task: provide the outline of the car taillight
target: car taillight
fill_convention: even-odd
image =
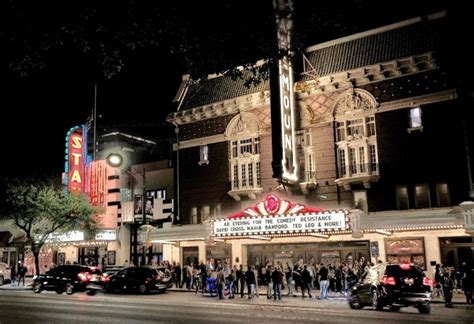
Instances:
[[[104,275],[103,277],[103,281],[106,283],[108,283],[110,281],[110,277],[108,275]]]
[[[409,264],[403,264],[399,265],[401,269],[405,270],[409,270],[411,269],[411,265]]]
[[[383,276],[382,280],[383,284],[390,285],[396,285],[396,282],[395,277],[391,277],[384,275],[386,276]]]
[[[158,273],[155,277],[156,280],[161,280],[161,277]]]
[[[85,272],[80,272],[82,273],[78,273],[78,277],[80,281],[85,282],[89,281],[91,277],[89,276],[91,275]]]
[[[429,278],[428,277],[424,277],[423,280],[423,285],[427,286],[431,286],[433,285],[433,281]]]

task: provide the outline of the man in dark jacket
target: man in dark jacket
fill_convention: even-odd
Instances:
[[[311,289],[311,281],[312,279],[310,274],[308,270],[307,269],[307,265],[304,265],[304,268],[302,272],[301,271],[302,289],[302,298],[306,297],[304,295],[305,290],[309,290],[308,291],[309,298],[312,298]]]
[[[238,270],[236,272],[236,287],[237,293],[239,289],[239,284],[240,286],[240,294],[242,299],[244,296],[245,277],[244,274],[242,265],[240,265]]]
[[[252,299],[253,295],[253,291],[255,286],[255,275],[251,268],[251,266],[248,266],[248,270],[245,273],[245,280],[247,284],[248,292],[248,299]]]
[[[278,265],[273,272],[272,274],[272,278],[274,291],[274,300],[278,299],[281,300],[281,293],[283,278],[283,274],[281,269]]]

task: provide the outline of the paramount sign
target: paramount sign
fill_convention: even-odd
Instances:
[[[277,234],[330,232],[337,231],[344,231],[349,229],[348,211],[330,211],[332,212],[313,213],[303,214],[291,216],[283,215],[230,219],[214,220],[212,226],[212,235],[219,237],[226,236],[234,236]]]

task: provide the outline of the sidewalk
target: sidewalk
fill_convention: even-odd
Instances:
[[[464,293],[460,292],[454,294],[452,302],[454,304],[466,304]],[[344,302],[348,299],[343,295],[332,293],[328,295],[328,301],[342,301]],[[185,288],[176,288],[174,287],[167,290],[170,292],[195,293],[195,290],[189,290]],[[309,299],[305,291],[305,300],[318,300],[319,296],[319,290],[313,289],[312,294],[313,298]],[[259,287],[259,298],[266,298],[267,291],[266,286],[262,287]],[[444,304],[444,299],[441,297],[433,297],[432,303],[440,303]],[[301,293],[301,289],[297,292],[293,292],[293,298],[300,298],[297,300],[302,300]],[[287,290],[282,290],[282,299],[286,299],[290,297],[287,296]],[[246,298],[247,294],[247,288],[245,288],[244,295]],[[240,293],[235,295],[236,299],[240,298]]]
[[[18,281],[14,287],[9,283],[4,284],[0,286],[0,290],[10,290],[25,291],[32,290],[33,281],[32,277],[25,277],[25,285],[22,284],[18,286]],[[464,295],[461,291],[453,295],[453,304],[466,304]],[[328,299],[330,301],[340,301],[345,302],[347,298],[343,295],[337,294],[329,294]],[[175,287],[167,289],[170,292],[192,293],[194,294],[196,290],[189,290],[185,288],[176,288]],[[266,299],[266,294],[267,290],[265,285],[264,287],[259,287],[259,293],[260,299]],[[309,299],[306,294],[305,300],[318,300],[319,294],[319,290],[312,290],[312,294],[313,298]],[[442,297],[434,297],[433,295],[432,303],[440,303],[444,304],[444,301]],[[297,291],[299,292],[294,292],[293,297],[294,299],[299,298],[298,300],[301,300],[301,290]],[[282,299],[288,299],[287,290],[282,290]],[[246,298],[247,294],[247,290],[245,287],[244,295]],[[240,299],[240,294],[236,294],[236,299]]]
[[[10,282],[6,283],[4,283],[1,287],[0,285],[0,290],[32,290],[33,281],[32,277],[25,277],[25,284],[24,286],[22,282],[20,286],[18,282],[16,282],[15,286],[12,286]]]

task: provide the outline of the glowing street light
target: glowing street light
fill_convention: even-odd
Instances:
[[[114,153],[112,153],[108,155],[107,159],[107,163],[112,166],[114,167],[118,167],[122,164],[123,160],[122,156],[118,154]]]

